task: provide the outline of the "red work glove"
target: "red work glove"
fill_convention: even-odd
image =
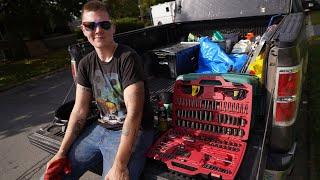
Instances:
[[[52,163],[50,165],[45,173],[44,178],[44,180],[61,180],[63,175],[70,174],[71,172],[71,165],[70,161],[66,158],[60,158],[62,159],[58,159]]]

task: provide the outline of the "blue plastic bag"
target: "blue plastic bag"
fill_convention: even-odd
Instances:
[[[213,42],[207,37],[203,37],[201,38],[200,39],[200,44],[199,59],[198,64],[199,62],[198,70],[195,72],[200,73],[226,73],[231,71],[236,72],[240,72],[248,57],[246,54],[233,54],[227,55],[224,51],[218,44]]]
[[[246,62],[248,58],[248,55],[246,54],[232,54],[228,55],[230,59],[234,62],[234,64],[232,68],[232,71],[235,72],[240,72],[242,68]]]
[[[217,43],[212,42],[208,37],[203,37],[201,38],[200,39],[200,43],[199,62],[198,60],[199,65],[198,68],[197,73],[225,73],[232,69],[234,65],[234,63]]]

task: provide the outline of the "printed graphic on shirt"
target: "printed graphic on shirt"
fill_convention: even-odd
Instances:
[[[119,124],[123,124],[124,121],[126,116],[126,110],[120,83],[118,74],[114,73],[102,74],[102,72],[98,70],[96,72],[95,70],[95,75],[93,81],[94,88],[94,93],[96,101],[101,112],[101,120],[108,122],[110,124],[114,125]]]

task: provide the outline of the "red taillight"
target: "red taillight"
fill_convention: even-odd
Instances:
[[[76,66],[76,61],[71,60],[73,61],[71,61],[71,66],[72,76],[75,82],[76,78],[77,69]]]
[[[274,124],[280,126],[288,126],[294,123],[297,114],[298,104],[300,98],[301,80],[301,65],[293,67],[277,67],[277,81],[276,88],[274,96]]]
[[[296,100],[289,102],[277,102],[276,105],[276,112],[275,121],[281,123],[279,122],[283,122],[283,123],[293,119],[295,115],[296,109]]]
[[[300,75],[299,70],[298,72],[288,73],[281,73],[279,74],[278,87],[278,96],[292,96],[296,95],[298,90],[300,79]]]

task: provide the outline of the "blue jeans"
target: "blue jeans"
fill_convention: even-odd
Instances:
[[[68,157],[71,162],[72,168],[71,174],[62,179],[78,179],[91,167],[95,166],[99,164],[103,161],[103,170],[102,179],[104,179],[108,172],[111,168],[119,146],[121,134],[121,130],[117,131],[110,130],[105,128],[97,123],[94,123],[85,129],[73,144],[68,154]],[[134,145],[133,150],[128,166],[130,180],[138,180],[144,167],[145,161],[146,159],[145,154],[148,148],[153,142],[154,130],[145,130],[143,131],[139,131],[136,142]]]

